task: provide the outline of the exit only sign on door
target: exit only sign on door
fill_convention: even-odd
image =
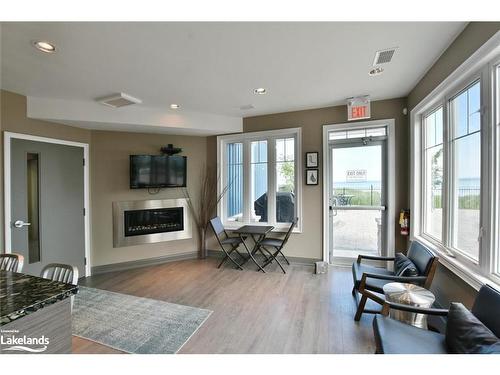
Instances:
[[[370,106],[370,100],[368,96],[362,96],[360,97],[349,98],[347,101],[347,105],[348,121],[363,119],[367,119],[371,117]]]

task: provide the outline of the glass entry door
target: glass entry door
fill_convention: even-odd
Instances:
[[[332,261],[336,258],[356,258],[358,254],[381,255],[386,242],[385,236],[386,214],[385,216],[386,202],[385,178],[386,170],[386,142],[385,134],[380,136],[331,140],[329,144],[330,156],[329,205],[330,233],[330,260]]]

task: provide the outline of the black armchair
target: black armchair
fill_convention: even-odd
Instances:
[[[386,301],[383,295],[383,286],[388,283],[393,282],[410,283],[419,285],[428,288],[432,282],[438,262],[438,258],[428,249],[423,245],[415,241],[412,243],[408,252],[408,257],[413,263],[418,271],[418,276],[398,276],[396,273],[385,268],[370,266],[362,263],[363,260],[374,260],[388,262],[394,262],[396,257],[385,257],[377,256],[359,255],[356,262],[352,264],[353,284],[352,294],[356,297],[358,307],[355,316],[355,320],[359,321],[363,312],[370,313],[380,313],[382,310],[371,309],[365,308],[368,299],[369,299],[381,305]]]
[[[393,319],[388,316],[390,309],[395,309],[410,312],[438,316],[448,316],[449,310],[443,309],[414,307],[385,301],[383,305],[382,315],[375,315],[373,322],[373,328],[376,344],[376,353],[381,354],[438,354],[455,353],[453,347],[448,344],[450,337],[458,334],[456,324],[452,326],[448,325],[444,334],[415,327]],[[497,337],[500,337],[500,321],[497,317],[500,313],[500,292],[485,284],[479,291],[471,311],[472,315],[483,325]],[[464,338],[462,334],[461,339],[473,340],[481,334],[481,328],[475,335],[473,329],[467,328],[472,337]],[[489,353],[500,353],[500,344],[495,344],[489,348]]]

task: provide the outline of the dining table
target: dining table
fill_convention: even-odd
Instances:
[[[242,239],[242,243],[245,249],[249,256],[241,265],[245,264],[250,259],[256,264],[259,270],[265,273],[265,271],[261,264],[259,264],[255,256],[257,252],[264,256],[266,263],[270,258],[263,252],[260,244],[266,237],[274,228],[274,226],[266,225],[245,225],[233,231],[233,233],[238,235]],[[251,251],[248,246],[244,240],[248,237],[252,238],[254,245]]]

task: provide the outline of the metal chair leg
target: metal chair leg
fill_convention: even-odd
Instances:
[[[278,265],[285,274],[286,274],[286,272],[282,265],[278,259],[277,257],[280,252],[279,248],[275,253],[271,255],[270,259],[264,263],[262,267],[266,267],[269,264],[273,262],[271,261],[276,261]]]
[[[218,268],[219,268],[229,259],[233,264],[237,266],[238,269],[242,270],[244,269],[240,266],[242,265],[238,263],[229,255],[236,251],[239,255],[243,257],[237,250],[237,247],[239,246],[233,246],[229,252],[228,252],[223,248],[224,253],[226,254],[225,256],[217,267]]]
[[[263,268],[257,261],[254,257],[253,255],[254,251],[250,251],[247,246],[245,242],[243,241],[244,248],[245,248],[249,256],[250,257],[245,260],[248,261],[248,259],[252,259],[253,262],[258,266],[259,270],[263,272],[263,273],[267,273],[266,272]],[[253,250],[255,250],[254,248]]]
[[[289,266],[290,264],[290,263],[288,259],[286,257],[281,251],[281,248],[279,252],[280,254],[284,259]]]

